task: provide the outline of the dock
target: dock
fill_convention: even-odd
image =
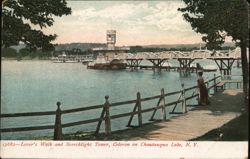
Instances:
[[[111,58],[114,60],[125,60],[127,63],[127,67],[131,69],[131,70],[142,69],[157,69],[162,70],[160,69],[173,70],[181,70],[187,72],[196,72],[193,70],[197,69],[191,66],[191,63],[195,61],[196,60],[212,60],[215,62],[219,69],[221,74],[228,75],[232,75],[232,67],[235,60],[237,61],[237,60],[241,59],[241,55],[239,50],[235,49],[236,50],[229,50],[225,52],[221,51],[218,50],[213,52],[208,50],[194,50],[190,52],[172,51],[164,51],[155,53],[149,52],[140,52],[132,54],[133,53],[129,53],[117,55]],[[165,67],[163,63],[171,61],[176,59],[179,63],[179,67],[178,68],[174,67]],[[153,65],[151,66],[142,66],[141,63],[144,59],[144,61],[148,61]]]
[[[143,127],[134,128],[127,130],[112,133],[116,141],[117,140],[158,140],[187,141],[198,137],[203,135],[212,130],[220,127],[226,123],[239,116],[244,105],[244,99],[242,90],[238,89],[229,89],[217,92],[214,96],[210,97],[210,106],[199,106],[192,110],[187,113],[176,116],[165,122],[157,122],[153,124],[144,125]]]
[[[179,72],[184,71],[193,73],[198,71],[200,69],[196,67],[183,68],[178,66],[153,66],[145,65],[141,65],[137,67],[132,68],[134,69],[133,70],[139,69],[142,70],[156,70],[160,71],[162,70],[169,71],[173,71],[171,72],[175,71]],[[203,71],[206,72],[214,72],[218,70],[216,69],[204,69],[203,67]],[[127,66],[127,69],[131,69],[131,67],[129,66]]]

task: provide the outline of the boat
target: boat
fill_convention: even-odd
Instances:
[[[61,55],[56,56],[58,57],[52,57],[51,60],[53,63],[76,63],[83,62],[81,63],[85,64],[89,62],[93,61],[93,56],[91,55],[67,55],[64,53]]]
[[[53,63],[77,63],[80,61],[73,59],[67,58],[63,58],[55,57],[51,59]]]
[[[91,59],[85,59],[81,61],[83,65],[88,65],[88,63],[95,61]]]
[[[217,67],[214,65],[207,65],[203,66],[204,73],[205,72],[213,72],[217,71]]]
[[[190,65],[191,68],[200,69],[204,71],[205,72],[213,72],[217,71],[217,67],[214,65],[207,65],[201,66],[199,65],[200,68],[197,68],[197,63],[194,63]]]
[[[117,70],[126,69],[127,65],[124,60],[116,59],[109,59],[107,58],[103,55],[98,55],[95,61],[91,62],[90,61],[87,65],[87,68],[92,69],[109,70]]]

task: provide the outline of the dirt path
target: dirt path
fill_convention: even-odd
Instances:
[[[115,140],[189,140],[203,135],[209,131],[216,128],[220,127],[226,123],[240,115],[244,102],[243,94],[241,90],[233,89],[229,89],[221,92],[216,93],[216,95],[210,98],[211,105],[207,106],[199,107],[185,114],[175,117],[171,118],[168,122],[160,122],[152,124],[145,125],[141,128],[136,128],[118,132],[111,134]]]

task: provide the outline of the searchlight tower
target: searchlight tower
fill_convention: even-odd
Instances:
[[[107,49],[110,50],[115,50],[116,36],[116,30],[107,30],[106,38],[107,40]]]

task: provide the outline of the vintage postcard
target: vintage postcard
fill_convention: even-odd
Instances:
[[[37,1],[19,0],[2,0],[1,83],[1,158],[128,158],[237,158],[241,159],[248,158],[248,130],[249,38],[249,3],[244,0],[218,0],[208,1],[204,0],[128,1],[98,1],[44,0]]]

